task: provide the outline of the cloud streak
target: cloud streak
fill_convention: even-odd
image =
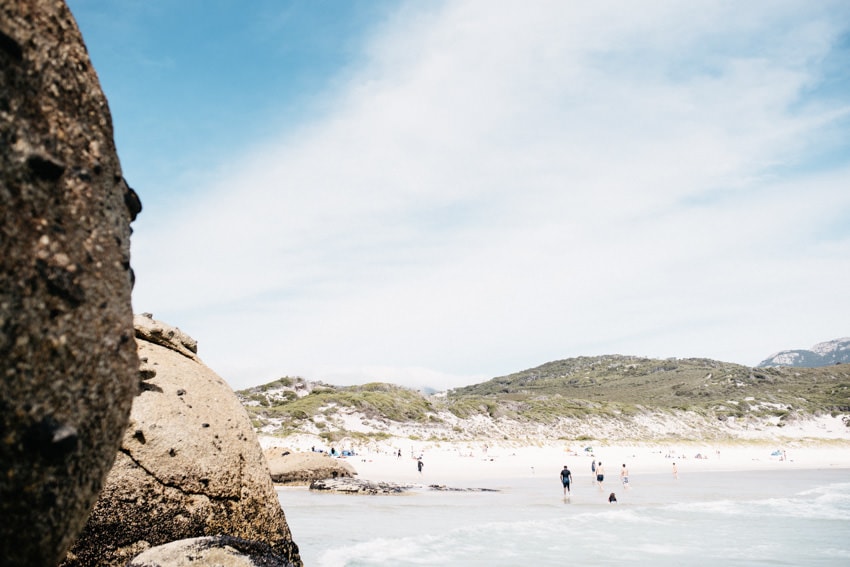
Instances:
[[[431,12],[417,5],[401,7],[369,40],[357,65],[343,71],[319,105],[325,111],[300,126],[240,152],[148,225],[141,225],[134,238],[134,264],[139,277],[134,306],[178,325],[200,340],[201,356],[238,388],[289,373],[340,382],[382,379],[411,384],[458,385],[565,357],[616,352],[652,356],[702,356],[752,364],[779,348],[803,346],[846,333],[848,262],[850,255],[847,137],[849,95],[821,98],[810,93],[826,80],[823,64],[848,33],[848,10],[841,5],[687,3],[512,3],[450,2]],[[820,156],[837,153],[844,158],[821,165]]]

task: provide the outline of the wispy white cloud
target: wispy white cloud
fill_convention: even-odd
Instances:
[[[141,225],[134,237],[134,262],[139,278],[134,305],[182,327],[200,341],[202,358],[238,387],[294,372],[329,381],[392,378],[398,382],[456,385],[563,357],[607,352],[659,356],[705,356],[752,364],[780,348],[806,345],[846,334],[849,234],[835,230],[828,239],[818,227],[848,225],[850,165],[822,172],[817,160],[828,144],[845,148],[849,98],[813,99],[805,94],[824,79],[819,64],[847,31],[850,13],[842,4],[772,3],[556,3],[449,2],[432,13],[418,5],[402,7],[372,38],[359,65],[344,71],[322,105],[326,112],[298,129],[240,152],[165,216]]]

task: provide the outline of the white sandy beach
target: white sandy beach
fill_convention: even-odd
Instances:
[[[652,445],[631,446],[595,445],[592,452],[584,451],[584,447],[578,444],[540,447],[517,447],[481,446],[471,450],[467,447],[433,447],[413,454],[422,455],[424,467],[421,475],[409,448],[402,448],[402,457],[385,454],[364,454],[346,458],[356,469],[360,478],[378,481],[456,485],[460,483],[466,486],[476,481],[549,475],[556,479],[563,465],[569,466],[576,482],[591,478],[591,461],[602,462],[607,480],[619,480],[620,469],[626,464],[632,477],[642,474],[672,472],[673,463],[677,464],[679,477],[698,471],[734,471],[803,468],[850,468],[850,443],[785,448],[762,444],[701,446],[695,445],[662,446]],[[771,453],[785,450],[785,459]]]
[[[795,425],[782,431],[782,437],[766,436],[719,442],[626,443],[613,441],[542,441],[538,443],[515,441],[505,442],[477,441],[435,442],[417,441],[398,437],[362,446],[339,446],[336,450],[353,449],[357,455],[342,457],[355,468],[360,479],[385,482],[470,486],[479,481],[547,475],[556,478],[564,464],[570,467],[576,483],[585,479],[590,482],[592,461],[602,462],[607,480],[618,480],[622,465],[626,464],[632,478],[642,474],[671,473],[675,462],[680,476],[699,471],[730,471],[792,469],[850,468],[850,430],[830,417]],[[316,437],[299,435],[286,438],[260,437],[263,447],[279,446],[298,451],[310,451],[312,446],[328,450]],[[424,464],[422,474],[418,472],[416,459],[421,456]]]

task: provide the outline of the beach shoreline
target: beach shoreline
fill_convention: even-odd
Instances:
[[[643,474],[672,473],[674,462],[681,477],[693,472],[793,469],[850,468],[850,444],[785,448],[769,445],[680,444],[671,446],[651,445],[596,445],[591,452],[572,445],[537,447],[481,447],[477,453],[464,454],[456,448],[436,447],[422,452],[423,470],[421,474],[417,471],[416,460],[403,452],[401,458],[383,454],[348,457],[361,478],[380,481],[440,484],[550,475],[556,480],[565,464],[571,469],[575,482],[592,479],[591,462],[603,464],[606,481],[618,481],[624,463],[632,476]]]
[[[430,438],[420,435],[405,435],[404,424],[397,424],[390,435],[379,439],[370,439],[366,431],[358,438],[348,436],[331,445],[318,435],[298,433],[283,437],[258,434],[262,448],[281,447],[293,452],[330,451],[355,453],[341,458],[354,467],[358,478],[371,481],[410,484],[470,485],[474,483],[502,478],[526,478],[543,474],[556,478],[565,464],[570,467],[575,481],[591,478],[591,462],[602,462],[607,480],[618,480],[624,463],[631,475],[671,473],[675,462],[680,476],[697,471],[735,471],[789,469],[850,469],[850,429],[840,416],[824,415],[806,420],[798,420],[783,427],[756,427],[734,430],[725,439],[701,438],[701,430],[669,427],[664,439],[625,438],[614,431],[600,430],[596,439],[559,439],[530,435],[528,430],[502,428],[511,438],[493,438],[482,436],[467,439],[451,438],[452,434],[462,434],[447,428],[432,430]],[[424,465],[420,474],[417,465],[420,456]],[[357,425],[352,417],[351,429]]]
[[[751,461],[762,470],[699,472],[683,461],[678,480],[664,467],[653,473],[633,465],[628,491],[621,484],[616,472],[607,474],[603,488],[590,482],[589,460],[574,479],[570,498],[563,496],[557,467],[520,478],[498,478],[499,471],[511,472],[498,465],[480,472],[474,463],[467,478],[447,484],[458,488],[490,488],[495,493],[430,491],[428,475],[397,496],[355,495],[313,491],[305,487],[278,487],[278,495],[307,564],[327,566],[354,565],[436,565],[461,567],[468,565],[562,565],[566,556],[573,563],[620,565],[649,564],[660,566],[693,565],[840,564],[850,554],[846,537],[848,521],[846,505],[850,489],[847,468],[819,469],[817,463],[782,461],[799,469],[779,467],[780,463]],[[616,492],[617,504],[609,503],[609,493]],[[402,458],[402,466],[412,464],[409,458]]]
[[[407,484],[433,484],[468,487],[478,482],[549,475],[556,479],[564,465],[569,466],[575,482],[589,482],[591,478],[591,462],[602,463],[606,480],[618,482],[623,464],[627,466],[630,476],[664,473],[673,474],[674,462],[680,477],[694,472],[811,469],[850,469],[850,441],[831,439],[826,440],[808,439],[792,440],[781,443],[774,440],[755,441],[751,440],[716,442],[681,441],[666,443],[644,443],[568,441],[531,444],[527,443],[453,442],[426,443],[407,439],[391,439],[373,447],[360,448],[351,456],[339,457],[354,467],[358,478],[371,481]],[[298,447],[283,438],[260,438],[264,446],[284,446],[293,451],[309,451],[318,446]],[[417,470],[419,457],[423,463],[422,471]]]

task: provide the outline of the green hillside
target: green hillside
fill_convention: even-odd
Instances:
[[[594,357],[581,357],[551,362],[538,367],[449,391],[449,405],[468,404],[470,400],[489,402],[501,408],[514,406],[520,414],[539,414],[541,409],[544,413],[563,411],[570,415],[615,408],[623,412],[685,410],[715,414],[720,418],[730,415],[742,416],[747,413],[785,415],[791,412],[810,414],[850,411],[850,365],[838,365],[822,368],[753,368],[706,359],[652,359],[615,355]]]
[[[301,378],[282,378],[268,384],[237,392],[258,427],[273,425],[278,435],[313,428],[340,428],[338,416],[355,412],[364,419],[382,422],[437,424],[449,416],[466,419],[476,416],[508,419],[521,424],[550,424],[564,418],[579,419],[597,417],[613,420],[626,420],[637,415],[687,411],[714,422],[735,418],[778,419],[779,427],[787,420],[816,415],[850,413],[850,364],[818,368],[753,368],[706,359],[656,359],[611,355],[560,360],[477,384],[451,390],[444,395],[425,395],[408,388],[382,383],[343,387],[310,382]]]
[[[322,426],[325,417],[331,417],[345,410],[355,411],[370,419],[403,422],[426,422],[434,418],[437,412],[430,398],[414,390],[395,385],[375,382],[362,385],[342,387],[309,382],[301,378],[284,377],[268,384],[236,392],[258,428],[269,423],[276,423],[280,433],[298,431],[305,422]]]

